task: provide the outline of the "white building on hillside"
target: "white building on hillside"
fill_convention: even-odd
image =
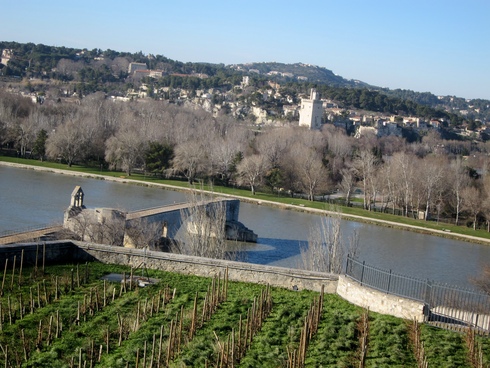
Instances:
[[[322,102],[319,97],[319,95],[315,89],[311,89],[310,98],[308,99],[302,99],[301,103],[300,114],[299,126],[305,126],[311,129],[320,129],[322,121],[323,110],[323,106]]]

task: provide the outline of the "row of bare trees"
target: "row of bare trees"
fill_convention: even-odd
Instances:
[[[192,106],[180,106],[161,101],[145,100],[123,103],[108,99],[100,92],[70,103],[64,102],[36,105],[28,99],[0,91],[0,143],[5,147],[17,150],[19,155],[63,161],[69,165],[76,163],[95,164],[125,171],[128,176],[135,170],[146,170],[158,174],[184,177],[191,183],[197,180],[213,181],[223,185],[239,185],[249,187],[251,191],[264,190],[300,194],[311,200],[339,189],[348,205],[356,188],[361,189],[364,208],[370,210],[376,207],[409,216],[446,217],[459,224],[462,216],[476,228],[490,218],[490,205],[487,200],[490,187],[486,174],[490,149],[486,143],[472,144],[468,142],[444,141],[434,132],[429,133],[421,142],[409,144],[400,137],[377,138],[369,135],[355,140],[342,130],[326,124],[320,132],[287,126],[256,130],[226,116],[216,117]]]

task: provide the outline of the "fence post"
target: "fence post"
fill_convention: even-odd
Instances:
[[[389,293],[391,281],[392,270],[390,268],[389,272],[389,276],[387,290],[387,294]]]
[[[346,263],[345,274],[348,275],[348,268],[350,256],[348,253],[346,260]]]
[[[360,284],[362,287],[363,279],[365,264],[365,261],[363,261],[361,275],[360,282]]]
[[[430,300],[432,288],[431,282],[428,278],[426,282],[425,298],[424,302],[428,304],[430,304]]]

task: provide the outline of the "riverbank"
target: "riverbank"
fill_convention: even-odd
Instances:
[[[449,231],[443,228],[437,229],[419,225],[405,223],[386,219],[347,213],[340,211],[332,210],[331,206],[324,203],[316,202],[311,202],[291,199],[289,203],[283,203],[269,199],[265,199],[259,195],[253,197],[240,195],[236,193],[231,194],[222,192],[221,188],[217,187],[212,190],[207,190],[188,187],[188,183],[182,183],[182,186],[158,182],[153,178],[148,178],[140,177],[136,179],[127,177],[122,175],[124,173],[117,173],[119,176],[101,174],[84,171],[84,168],[68,169],[64,169],[13,162],[2,161],[0,157],[0,165],[18,168],[42,171],[65,175],[75,176],[100,180],[105,180],[136,185],[162,188],[175,191],[186,192],[197,190],[204,193],[221,196],[237,198],[244,202],[273,207],[286,210],[310,213],[318,215],[337,216],[341,216],[343,219],[410,231],[458,240],[487,245],[490,245],[490,239],[475,235],[459,233],[454,230],[455,226]],[[369,212],[368,215],[382,217],[395,217],[390,215]],[[407,218],[401,217],[400,220],[407,221]],[[349,210],[349,208],[345,208],[339,207],[343,210]],[[284,201],[285,197],[277,198]],[[434,226],[433,222],[427,224]],[[462,229],[468,231],[468,229],[457,227]],[[324,208],[314,208],[313,206],[320,207]]]

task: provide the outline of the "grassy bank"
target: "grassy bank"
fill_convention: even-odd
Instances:
[[[244,201],[257,202],[285,209],[300,211],[338,211],[346,219],[431,234],[485,244],[489,244],[490,238],[490,233],[484,230],[474,230],[469,227],[426,221],[379,212],[368,211],[358,207],[350,207],[339,205],[333,205],[323,202],[316,201],[314,202],[298,198],[293,198],[276,194],[259,192],[253,196],[249,190],[229,187],[216,186],[205,183],[201,183],[195,186],[191,186],[185,181],[163,179],[137,173],[127,176],[122,172],[76,165],[69,167],[65,164],[27,159],[0,156],[0,162],[34,166],[49,170],[64,170],[74,174],[92,176],[96,177],[101,176],[121,181],[129,181],[146,185],[163,185],[174,190],[200,189],[219,194],[237,197]],[[458,234],[469,237],[463,239]]]

